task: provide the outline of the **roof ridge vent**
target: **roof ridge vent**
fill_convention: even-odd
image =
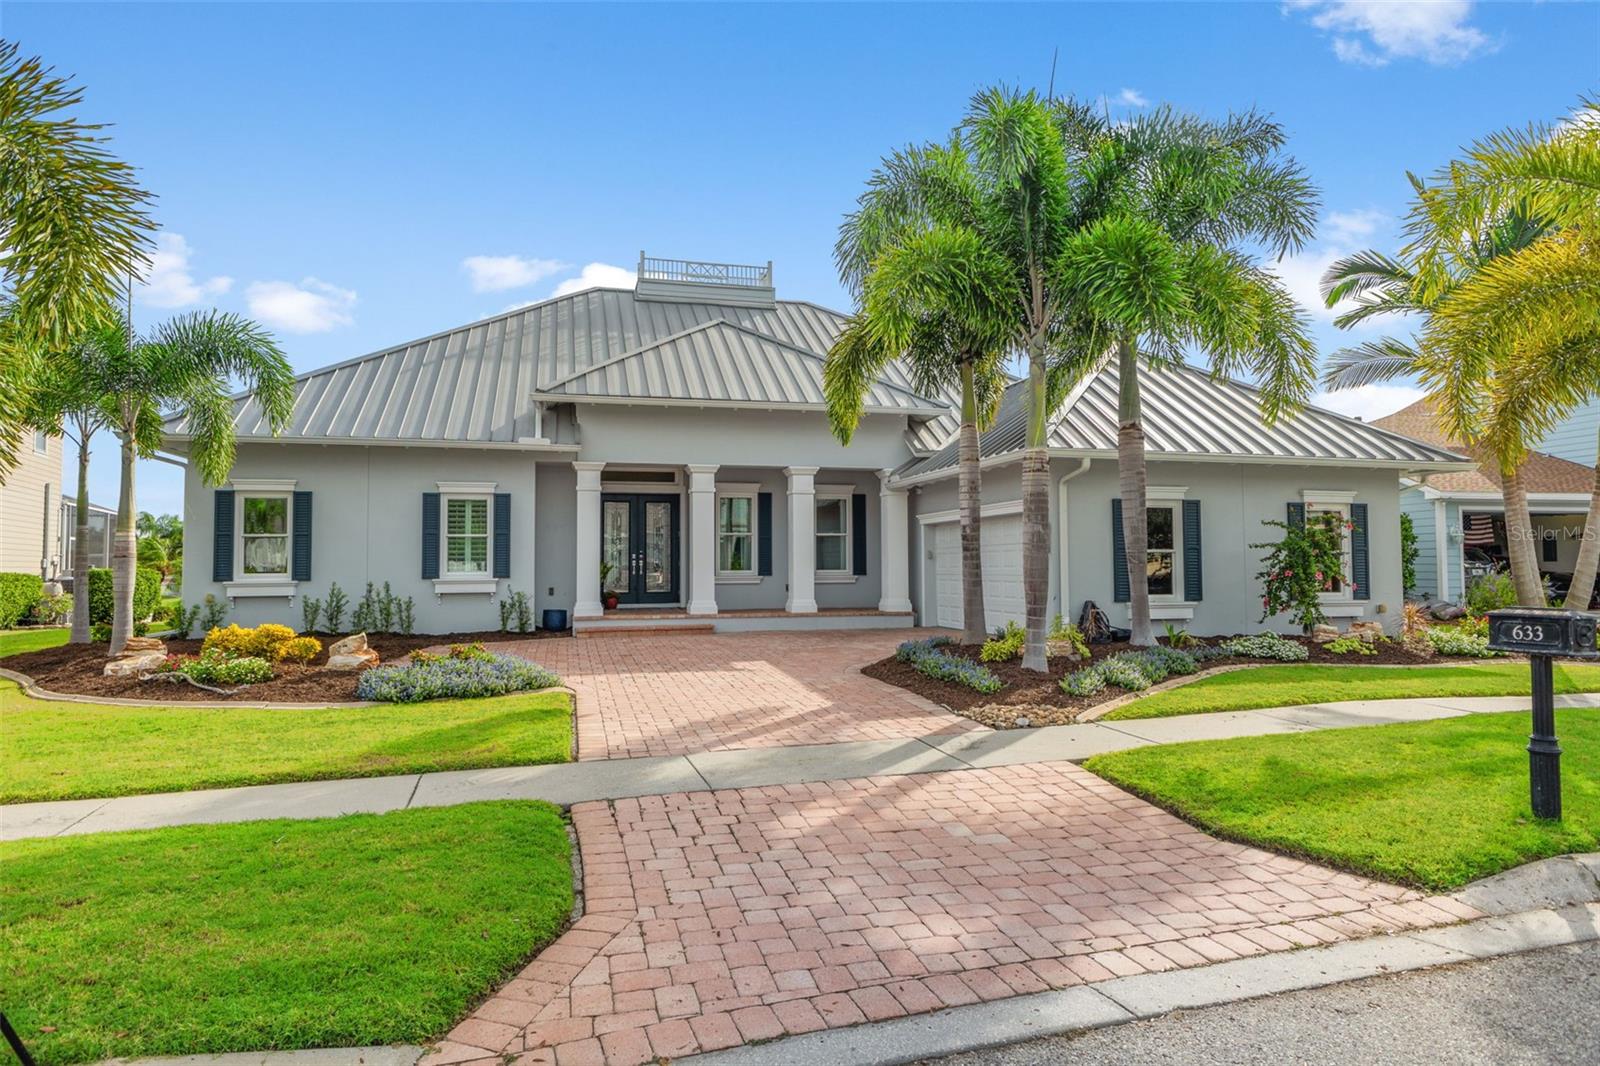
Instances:
[[[650,257],[641,249],[635,291],[637,300],[772,308],[777,303],[772,280],[772,264],[735,264]]]

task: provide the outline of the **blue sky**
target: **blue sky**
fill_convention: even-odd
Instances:
[[[1391,243],[1409,191],[1404,171],[1430,172],[1471,139],[1503,126],[1558,119],[1600,83],[1600,4],[1350,3],[970,5],[752,5],[36,4],[8,1],[0,10],[0,32],[80,80],[88,92],[83,118],[115,123],[113,147],[159,196],[160,255],[135,304],[141,324],[204,305],[248,313],[270,325],[300,371],[438,331],[591,281],[624,280],[639,253],[774,264],[779,295],[847,307],[830,262],[834,229],[886,149],[945,135],[975,90],[996,81],[1044,88],[1057,47],[1056,90],[1105,100],[1115,115],[1163,102],[1210,115],[1256,106],[1284,122],[1295,154],[1324,191],[1318,239],[1280,270],[1308,302],[1318,273],[1337,254]],[[140,509],[179,511],[180,473],[164,464],[141,464]],[[1381,415],[1412,398],[1402,389],[1334,400],[1354,413]],[[115,504],[114,450],[96,446],[91,484],[96,501]],[[1318,314],[1318,345],[1330,352],[1342,339]]]

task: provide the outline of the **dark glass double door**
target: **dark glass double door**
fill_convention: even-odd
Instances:
[[[679,599],[679,515],[680,497],[675,494],[602,494],[602,562],[609,565],[603,584],[604,595],[616,595],[619,603],[676,603]]]

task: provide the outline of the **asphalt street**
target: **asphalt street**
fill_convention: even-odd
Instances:
[[[1377,979],[1191,1011],[1071,1036],[1049,1038],[940,1059],[937,1066],[1089,1066],[1117,1064],[1207,1066],[1324,1066],[1423,1064],[1428,1066],[1600,1064],[1600,941]]]

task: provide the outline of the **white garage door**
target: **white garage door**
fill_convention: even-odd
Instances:
[[[1008,621],[1023,622],[1025,615],[1022,582],[1022,522],[1020,514],[984,518],[981,529],[982,558],[986,619],[986,628],[993,630]],[[944,522],[931,528],[934,559],[931,563],[935,588],[934,621],[938,626],[959,629],[963,626],[961,574],[960,528],[958,522]]]

